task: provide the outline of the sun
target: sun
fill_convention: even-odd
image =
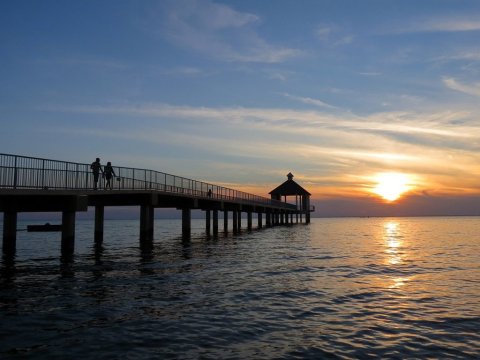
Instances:
[[[377,183],[373,190],[374,193],[381,196],[384,199],[390,202],[392,202],[400,198],[402,194],[410,190],[409,181],[409,176],[405,174],[399,173],[392,172],[388,173],[382,173],[377,175],[375,179]]]

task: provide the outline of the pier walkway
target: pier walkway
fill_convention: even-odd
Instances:
[[[258,228],[262,228],[264,219],[266,226],[310,222],[310,212],[315,210],[310,207],[308,198],[297,200],[296,205],[251,194],[217,185],[164,173],[158,171],[114,166],[116,177],[112,179],[112,190],[104,190],[104,179],[100,177],[98,190],[94,190],[94,177],[89,164],[85,164],[7,154],[0,154],[0,212],[3,212],[3,252],[8,253],[14,252],[16,246],[17,214],[21,212],[62,212],[62,227],[61,248],[63,254],[71,254],[74,250],[75,226],[76,212],[87,211],[88,207],[95,207],[95,242],[99,243],[103,242],[104,214],[104,206],[140,206],[140,245],[147,245],[153,241],[154,215],[154,208],[176,208],[182,211],[182,235],[189,238],[191,230],[191,209],[199,209],[206,212],[206,234],[218,235],[219,211],[223,212],[223,231],[228,232],[228,220],[231,213],[234,233],[241,229],[242,213],[247,214],[247,228],[252,230],[252,214],[257,213]]]

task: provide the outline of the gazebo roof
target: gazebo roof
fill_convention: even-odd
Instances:
[[[269,193],[269,194],[274,195],[286,196],[299,195],[308,195],[310,196],[311,194],[299,185],[294,181],[293,180],[293,174],[289,173],[287,176],[288,180],[283,183]]]

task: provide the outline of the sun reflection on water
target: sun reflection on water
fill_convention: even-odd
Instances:
[[[393,283],[388,287],[391,289],[399,288],[405,285],[410,279],[410,277],[393,277],[395,278],[392,278]]]
[[[399,251],[399,248],[402,244],[400,232],[400,227],[398,223],[393,221],[390,221],[384,224],[384,238],[386,246],[385,252],[387,255],[386,261],[388,265],[397,265],[403,262],[402,255]]]
[[[389,221],[384,224],[384,231],[383,236],[385,249],[384,251],[386,255],[385,264],[389,266],[399,266],[405,263],[406,259],[405,247],[403,243],[403,236],[401,226],[397,221]],[[412,278],[408,276],[394,276],[390,279],[391,283],[387,288],[393,289],[397,289],[406,285]]]

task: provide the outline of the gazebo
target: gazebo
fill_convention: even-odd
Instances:
[[[284,201],[287,202],[287,196],[295,196],[295,203],[297,207],[299,215],[305,214],[306,219],[306,223],[310,223],[310,198],[311,194],[293,180],[294,175],[290,172],[287,176],[288,180],[283,183],[269,193],[271,195],[271,199],[281,201],[283,196]]]

